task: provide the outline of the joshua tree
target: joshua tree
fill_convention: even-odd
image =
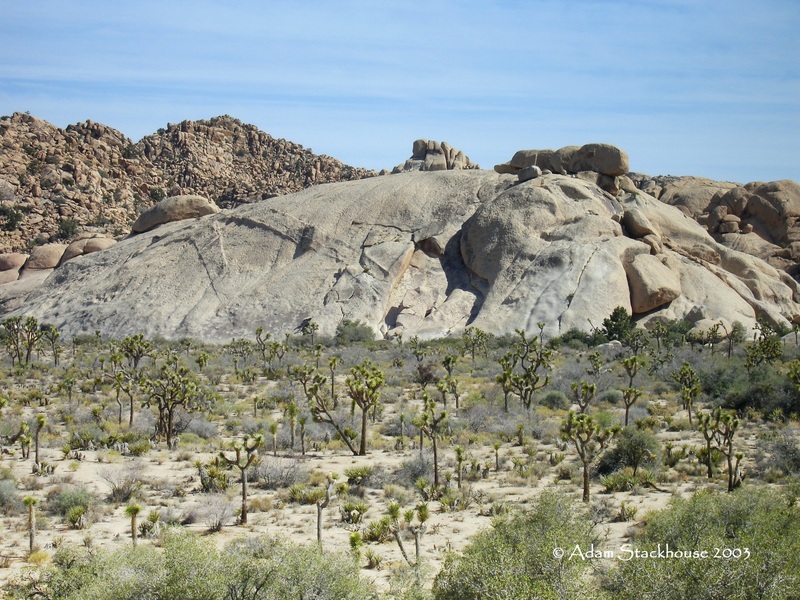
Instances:
[[[422,412],[413,420],[413,424],[431,441],[433,453],[434,471],[434,488],[438,493],[439,487],[438,446],[438,440],[446,426],[448,415],[446,411],[443,411],[436,416],[436,402],[432,400],[427,392],[422,392],[423,406]]]
[[[361,411],[361,435],[358,455],[366,456],[367,425],[369,411],[377,408],[380,397],[380,389],[385,381],[384,373],[366,359],[362,365],[351,368],[351,375],[345,381],[352,404],[351,412],[354,412],[356,405]]]
[[[313,348],[315,335],[319,329],[319,325],[312,320],[308,319],[301,325],[300,330],[303,336],[310,336],[310,344]]]
[[[42,335],[49,345],[52,353],[55,366],[58,366],[61,352],[61,349],[58,343],[60,335],[58,328],[54,325],[42,326]]]
[[[456,364],[457,360],[457,355],[453,354],[447,354],[444,358],[442,362],[443,366],[448,374],[448,378],[452,378],[454,368]]]
[[[260,326],[255,330],[256,342],[256,347],[261,355],[262,359],[262,368],[266,370],[268,367],[269,347],[271,335],[270,333],[264,333],[264,328]]]
[[[755,367],[763,363],[771,364],[782,356],[782,347],[781,338],[777,331],[765,321],[758,319],[756,325],[757,332],[753,343],[748,346],[745,351],[746,358],[745,366],[749,372]]]
[[[333,408],[336,409],[338,406],[338,398],[335,389],[335,371],[340,362],[340,358],[335,356],[329,358],[328,364],[330,373],[330,382],[331,386],[330,389],[331,399],[333,404]]]
[[[298,407],[294,401],[290,401],[286,407],[286,414],[288,421],[290,432],[290,446],[293,452],[295,445],[295,435],[298,416]]]
[[[234,458],[229,458],[224,451],[220,452],[220,457],[230,466],[239,469],[242,486],[241,493],[242,501],[240,522],[243,526],[247,524],[248,509],[247,500],[247,469],[259,460],[258,449],[264,444],[264,439],[262,435],[258,434],[253,436],[244,435],[241,442],[231,442],[230,447],[234,454]]]
[[[137,518],[140,513],[142,509],[142,506],[134,503],[127,506],[125,510],[125,514],[130,518],[131,522],[131,530],[132,544],[134,548],[137,546],[138,529],[137,526]]]
[[[539,329],[539,335],[532,339],[528,339],[524,330],[517,329],[516,334],[520,337],[515,343],[515,349],[510,358],[513,372],[511,376],[510,387],[519,398],[525,408],[529,410],[531,406],[535,392],[549,384],[549,375],[544,375],[544,371],[550,371],[553,352],[545,346],[543,338],[544,323],[540,321],[537,325]]]
[[[359,451],[354,447],[353,442],[355,434],[349,435],[351,429],[343,427],[333,412],[334,410],[331,399],[327,398],[323,390],[327,384],[327,377],[321,375],[317,373],[308,385],[306,393],[311,413],[316,421],[331,425],[354,455],[358,455]]]
[[[589,473],[590,467],[594,460],[599,457],[609,440],[619,431],[619,427],[609,428],[602,428],[591,416],[584,414],[575,415],[571,410],[561,427],[561,436],[562,440],[573,443],[583,466],[583,501],[588,503],[590,498]]]
[[[427,349],[421,345],[420,341],[418,336],[414,336],[409,339],[409,345],[411,349],[411,352],[417,361],[417,363],[421,363],[427,353]]]
[[[575,402],[579,406],[581,414],[584,414],[590,403],[595,398],[597,388],[595,384],[590,384],[584,380],[579,383],[574,381],[571,386]]]
[[[308,419],[306,415],[302,415],[298,417],[298,421],[300,428],[301,455],[305,456],[306,451],[305,440],[306,430],[306,426]]]
[[[130,368],[138,371],[140,362],[144,357],[152,355],[155,348],[151,342],[145,339],[143,334],[125,337],[120,345],[120,349],[124,356],[128,359]]]
[[[38,470],[41,464],[40,459],[40,435],[42,430],[46,425],[46,415],[39,413],[36,417],[36,428],[34,434],[34,450],[35,448],[34,473]]]
[[[401,521],[401,508],[399,503],[395,502],[391,502],[387,508],[388,515],[390,519],[392,533],[397,543],[402,555],[408,564],[413,567],[418,568],[420,564],[421,547],[421,539],[427,528],[427,521],[429,517],[429,510],[426,502],[421,503],[417,505],[416,509],[410,509],[403,512]],[[402,541],[401,531],[406,528],[410,530],[414,536],[415,542],[415,562],[412,562],[409,558]],[[416,524],[414,521],[416,516]]]
[[[198,403],[201,397],[201,392],[197,382],[192,378],[188,369],[179,365],[177,357],[171,357],[162,367],[158,377],[146,379],[143,384],[146,395],[143,406],[149,407],[154,403],[158,411],[158,433],[165,436],[168,446],[172,448],[175,429],[175,419],[176,411],[180,408],[190,412],[198,408]]]
[[[437,381],[436,386],[437,390],[441,393],[443,407],[446,409],[447,407],[447,393],[449,390],[449,385],[446,379],[441,379]]]
[[[469,353],[474,364],[476,354],[480,353],[485,354],[487,349],[487,343],[489,339],[489,335],[484,331],[478,328],[472,327],[467,327],[464,331],[462,337],[462,342],[464,350],[464,354]]]
[[[644,360],[635,355],[621,359],[622,363],[628,377],[628,386],[622,389],[623,397],[623,401],[625,405],[625,418],[624,425],[627,427],[629,423],[629,410],[641,396],[641,391],[633,387],[634,380],[640,368],[645,365]]]
[[[499,364],[501,368],[501,372],[496,377],[496,382],[500,385],[503,392],[503,397],[504,411],[509,412],[508,402],[509,396],[513,391],[512,383],[515,364],[513,353],[507,353],[499,359]]]
[[[680,370],[676,372],[672,373],[672,378],[681,386],[681,395],[683,406],[688,412],[690,427],[692,424],[692,407],[701,390],[699,378],[694,370],[688,362],[684,362]]]
[[[326,477],[327,483],[324,496],[316,501],[317,515],[317,542],[321,544],[322,538],[322,518],[323,510],[328,507],[331,499],[335,477],[333,473],[329,473]]]
[[[718,449],[726,458],[728,474],[727,477],[728,481],[727,492],[733,492],[735,488],[741,485],[742,479],[739,469],[740,462],[743,457],[743,453],[739,452],[734,452],[733,441],[736,432],[740,424],[739,418],[732,413],[728,412],[722,412],[719,408],[715,410],[715,418],[717,422],[716,428],[715,439]]]
[[[713,479],[712,458],[712,444],[715,438],[718,422],[719,413],[716,410],[713,414],[705,413],[698,414],[698,427],[706,443],[706,455],[707,477],[709,480]]]
[[[29,541],[29,553],[33,553],[35,546],[36,525],[35,514],[35,506],[38,502],[38,499],[32,496],[26,496],[22,499],[24,504],[28,509],[28,519]]]
[[[463,463],[465,459],[465,454],[463,446],[455,446],[455,452],[457,467],[457,488],[461,490],[462,484],[462,477]]]
[[[271,435],[272,439],[272,444],[273,456],[277,457],[277,446],[278,426],[278,422],[272,421],[269,425],[269,431]]]

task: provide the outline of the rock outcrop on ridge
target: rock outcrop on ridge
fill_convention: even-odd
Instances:
[[[516,176],[487,171],[461,170],[409,173],[312,187],[297,193],[186,221],[172,222],[124,240],[106,250],[65,263],[24,300],[24,313],[58,326],[67,335],[98,330],[115,337],[138,333],[174,339],[187,337],[223,343],[234,337],[251,337],[258,326],[276,334],[290,331],[309,318],[320,324],[320,333],[331,334],[343,319],[360,320],[372,327],[378,337],[399,333],[429,337],[457,333],[470,324],[499,335],[544,322],[546,336],[597,326],[619,305],[645,319],[682,318],[696,323],[721,320],[753,327],[757,315],[779,325],[800,318],[798,285],[791,277],[760,260],[717,243],[704,228],[680,211],[634,188],[615,197],[585,179],[549,173],[521,183]]]
[[[125,235],[140,213],[166,197],[189,194],[203,196],[223,207],[237,205],[297,191],[316,184],[364,178],[377,174],[373,171],[351,167],[326,155],[318,155],[294,142],[274,138],[255,127],[228,116],[169,125],[135,143],[119,131],[100,123],[85,121],[62,129],[28,114],[16,113],[0,118],[0,253],[27,252],[31,246],[54,242],[71,242],[78,234]]]
[[[451,146],[446,142],[437,142],[432,140],[418,139],[412,143],[412,156],[401,165],[396,166],[392,171],[393,174],[414,171],[429,171],[475,169],[480,167],[472,162],[462,151]]]

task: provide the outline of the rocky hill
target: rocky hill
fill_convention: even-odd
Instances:
[[[107,249],[64,263],[25,299],[20,312],[58,326],[67,335],[98,330],[114,337],[135,334],[225,342],[234,337],[251,337],[257,325],[276,334],[291,331],[309,317],[319,324],[321,333],[331,334],[343,319],[364,321],[380,336],[398,334],[428,337],[457,333],[469,324],[500,335],[520,327],[535,332],[537,321],[545,322],[548,336],[597,325],[620,305],[644,321],[656,318],[687,319],[700,328],[722,320],[728,328],[735,320],[752,329],[758,316],[783,326],[800,319],[800,292],[794,279],[763,261],[717,243],[702,226],[679,210],[623,182],[629,189],[613,196],[589,179],[552,173],[516,175],[477,170],[402,173],[356,181],[314,186],[292,195],[163,225],[124,240]],[[0,289],[26,284],[24,278]]]
[[[165,197],[183,194],[200,194],[225,207],[297,191],[314,184],[363,178],[376,174],[371,171],[350,167],[328,156],[318,156],[298,144],[274,138],[252,126],[227,116],[201,121],[186,121],[166,128],[135,143],[120,132],[101,124],[88,121],[61,129],[28,114],[17,113],[0,118],[0,252],[21,251],[45,242],[70,241],[82,232],[99,233],[116,236],[129,233],[131,224],[142,211]]]

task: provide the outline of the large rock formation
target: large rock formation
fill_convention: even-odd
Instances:
[[[726,246],[758,257],[796,277],[800,277],[800,186],[797,182],[785,180],[766,183],[754,182],[743,185],[694,177],[651,177],[639,174],[629,175],[638,188],[666,203],[677,207],[703,225],[716,240]]]
[[[137,333],[174,339],[188,337],[220,342],[252,334],[258,325],[274,333],[288,332],[310,317],[319,324],[322,333],[331,334],[343,319],[362,320],[380,336],[401,333],[426,337],[457,333],[469,324],[500,335],[544,321],[547,336],[598,325],[619,305],[647,320],[661,316],[701,321],[722,319],[752,327],[757,315],[784,325],[800,316],[796,282],[762,261],[716,243],[703,228],[682,212],[634,188],[616,198],[586,180],[549,173],[520,184],[516,177],[483,170],[412,173],[313,187],[298,193],[192,220],[170,223],[122,241],[107,250],[62,264],[25,302],[22,312],[61,327],[67,335],[98,330],[114,337]]]
[[[223,206],[230,206],[297,191],[314,184],[362,178],[376,174],[372,171],[350,167],[328,156],[318,156],[298,144],[274,138],[252,126],[227,116],[201,121],[185,121],[168,127],[135,143],[121,133],[105,125],[88,121],[61,129],[31,115],[17,113],[0,118],[0,252],[22,251],[34,244],[71,241],[79,233],[91,233],[118,236],[128,233],[131,225],[141,212],[166,197],[184,194],[198,194]]]
[[[467,169],[479,169],[478,165],[471,162],[469,158],[461,151],[451,146],[446,142],[437,142],[432,140],[418,139],[412,143],[412,155],[404,164],[396,166],[392,171],[393,175],[402,172],[419,171],[458,170]]]
[[[593,143],[582,146],[569,146],[556,150],[521,150],[515,153],[510,161],[495,166],[495,172],[515,174],[522,169],[532,166],[537,166],[543,171],[547,171],[559,174],[575,174],[581,172],[592,172],[611,177],[622,175],[629,171],[629,160],[627,154],[622,150],[610,144]]]

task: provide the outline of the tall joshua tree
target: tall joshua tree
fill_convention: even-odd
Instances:
[[[573,443],[583,466],[583,501],[588,503],[590,499],[589,473],[591,464],[602,452],[606,445],[619,430],[619,427],[609,428],[604,428],[590,416],[584,413],[576,415],[574,412],[570,411],[561,428],[561,436],[564,441]]]
[[[439,486],[438,447],[438,441],[442,434],[446,426],[448,414],[445,410],[436,415],[436,402],[431,398],[427,392],[422,392],[423,406],[422,411],[412,422],[431,442],[433,452],[434,472],[434,488],[438,494]]]
[[[220,452],[220,456],[229,466],[239,468],[242,485],[241,494],[242,501],[240,522],[243,526],[247,524],[248,509],[247,500],[247,469],[251,466],[259,459],[258,454],[258,449],[264,444],[264,438],[260,433],[251,437],[246,434],[240,443],[235,441],[230,444],[230,448],[234,454],[233,458],[228,457],[224,451]]]
[[[36,417],[36,428],[34,434],[34,449],[35,453],[34,466],[33,468],[35,473],[39,469],[41,464],[40,459],[40,435],[42,430],[46,425],[46,415],[39,413]]]
[[[356,405],[361,411],[361,434],[358,455],[362,456],[366,455],[367,433],[368,416],[370,411],[377,408],[380,397],[380,389],[385,381],[384,373],[367,359],[362,364],[351,369],[351,375],[347,377],[345,384],[352,402],[352,411],[354,412]]]

